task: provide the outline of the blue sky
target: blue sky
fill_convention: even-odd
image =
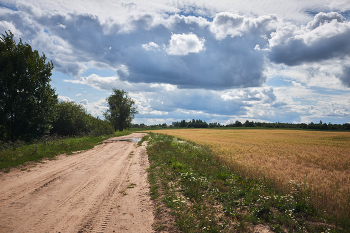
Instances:
[[[237,121],[286,122],[299,123],[320,122],[345,123],[350,122],[350,2],[346,0],[341,1],[315,0],[304,1],[296,0],[209,1],[189,0],[118,1],[102,0],[97,1],[85,0],[0,0],[0,32],[9,30],[15,34],[16,40],[20,38],[53,61],[54,67],[51,84],[62,101],[74,101],[82,104],[93,116],[100,116],[107,109],[105,99],[112,93],[112,88],[123,89],[135,100],[138,112],[133,123],[158,124],[193,119],[200,119],[210,122],[231,123]]]

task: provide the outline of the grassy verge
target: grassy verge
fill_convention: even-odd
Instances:
[[[68,155],[72,154],[75,151],[80,151],[90,149],[96,145],[102,143],[102,141],[111,137],[121,136],[130,134],[130,131],[124,131],[120,132],[117,132],[112,135],[107,135],[95,137],[91,137],[87,136],[83,137],[69,137],[65,138],[55,137],[51,137],[43,138],[39,141],[30,144],[26,144],[22,142],[10,143],[4,143],[0,144],[0,171],[9,172],[11,167],[18,167],[25,164],[30,161],[34,161],[37,162],[44,158],[53,158],[57,155],[66,153]]]
[[[148,141],[149,139],[149,135],[144,136],[140,141],[139,141],[137,145],[140,146],[141,146],[144,141]]]
[[[224,165],[207,150],[201,146],[169,136],[150,133],[151,137],[147,150],[151,164],[149,171],[149,181],[151,185],[150,196],[157,203],[156,216],[160,219],[156,225],[161,231],[164,226],[160,217],[166,209],[161,206],[165,204],[175,218],[176,225],[182,232],[250,232],[267,229],[277,232],[350,232],[349,219],[343,219],[337,222],[324,212],[313,207],[310,203],[310,197],[307,192],[302,192],[304,183],[290,182],[292,192],[286,193],[281,193],[274,188],[274,183],[264,178],[256,179],[246,179],[236,173],[230,168]]]

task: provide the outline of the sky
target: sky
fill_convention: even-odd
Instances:
[[[134,100],[138,113],[132,123],[152,125],[194,119],[230,124],[236,121],[247,121],[298,123],[326,123],[341,124],[350,122],[350,2],[346,0],[219,0],[215,1],[209,0],[121,0],[0,0],[0,35],[9,30],[15,35],[16,42],[20,38],[51,60],[54,65],[51,84],[60,100],[81,103],[92,115],[102,117],[107,108],[106,98],[112,94],[112,88],[125,89]]]

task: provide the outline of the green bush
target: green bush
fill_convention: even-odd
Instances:
[[[55,134],[63,136],[76,136],[85,135],[98,136],[107,134],[111,134],[114,132],[113,128],[110,123],[107,122],[88,114],[82,105],[74,102],[59,102],[58,105],[57,115],[58,115],[56,120],[53,124],[53,128],[51,130],[51,134]]]

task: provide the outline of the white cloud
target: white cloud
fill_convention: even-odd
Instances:
[[[349,86],[350,80],[350,76],[346,69],[350,64],[349,60],[350,56],[350,26],[350,22],[346,21],[343,16],[336,12],[318,13],[311,22],[304,26],[299,27],[290,23],[284,25],[276,30],[276,32],[272,33],[272,37],[269,41],[270,47],[268,54],[269,59],[273,62],[278,63],[283,63],[290,66],[307,66],[309,77],[318,76],[318,82],[329,87],[329,84],[336,85],[340,82],[345,86]],[[338,78],[338,82],[332,79]],[[330,81],[323,82],[328,79]]]
[[[205,43],[205,39],[204,38],[200,39],[196,35],[192,33],[188,34],[173,34],[169,42],[169,45],[167,49],[167,53],[170,55],[178,55],[182,56],[187,55],[190,53],[198,53],[203,50],[205,50],[204,43]]]
[[[241,36],[241,29],[244,23],[244,18],[246,17],[235,14],[227,12],[223,12],[216,15],[210,28],[210,29],[216,36],[217,40],[223,39],[227,36],[229,35],[233,37],[234,36]]]
[[[64,96],[58,95],[58,99],[62,101],[69,102],[74,101],[74,100],[66,96]]]
[[[248,33],[252,34],[257,33],[259,34],[255,36],[259,36],[266,39],[270,36],[271,32],[275,31],[278,25],[278,20],[276,15],[268,15],[260,16],[256,18],[243,16],[233,13],[227,12],[223,12],[216,15],[210,27],[211,32],[215,35],[216,39],[221,40],[228,36],[233,37],[240,37]]]
[[[62,80],[65,82],[77,84],[81,84],[90,86],[99,90],[110,91],[111,91],[113,87],[118,87],[118,89],[122,89],[130,91],[138,91],[142,90],[146,91],[150,91],[156,88],[151,85],[147,85],[144,83],[130,83],[126,81],[121,81],[120,78],[116,77],[102,77],[98,75],[94,74],[92,74],[86,77],[79,77],[76,79],[70,79]]]
[[[142,46],[145,50],[149,51],[150,50],[159,50],[159,45],[153,42],[149,42],[148,44],[142,44]]]
[[[67,26],[59,23],[58,22],[57,26],[63,29],[65,29]]]
[[[350,49],[350,42],[348,39],[350,36],[350,22],[345,21],[343,17],[337,13],[333,12],[327,14],[323,13],[317,14],[312,22],[309,23],[307,27],[303,26],[299,27],[290,23],[285,24],[283,27],[279,27],[276,31],[272,33],[272,37],[269,41],[270,47],[270,52],[269,57],[273,62],[282,63],[289,65],[298,65],[304,63],[326,60],[349,55]]]
[[[303,85],[300,83],[298,83],[294,81],[292,81],[292,85],[296,87],[300,87]]]
[[[325,13],[321,12],[322,13],[318,13],[314,18],[314,20],[308,23],[306,28],[309,30],[313,30],[316,29],[316,28],[326,24],[331,23],[334,21],[341,23],[346,21],[344,17],[340,14],[336,12]]]
[[[94,116],[102,116],[103,112],[104,112],[108,109],[106,100],[104,99],[100,99],[97,101],[90,103],[89,103],[87,99],[84,99],[80,101],[80,102],[89,113]]]
[[[16,38],[20,38],[22,35],[21,31],[16,28],[15,24],[11,21],[6,21],[7,20],[3,21],[0,21],[0,30],[2,35],[5,31],[9,31],[9,30],[14,34]]]

